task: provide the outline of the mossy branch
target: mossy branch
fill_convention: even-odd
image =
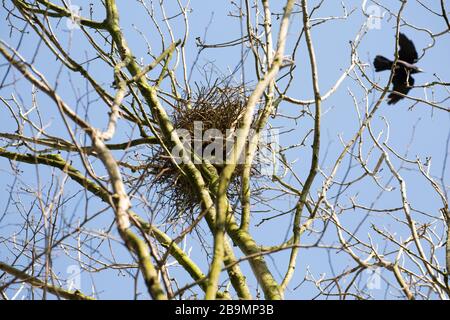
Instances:
[[[95,300],[95,299],[82,293],[78,290],[72,291],[66,290],[60,287],[45,283],[45,282],[33,276],[31,276],[26,273],[7,264],[0,261],[0,269],[13,276],[27,283],[36,288],[44,289],[49,292],[59,297],[70,300]]]

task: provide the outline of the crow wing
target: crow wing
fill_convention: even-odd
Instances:
[[[393,83],[393,91],[395,91],[401,93],[405,95],[409,92],[415,81],[413,80],[415,79],[410,76],[408,77],[407,73],[408,72],[405,71],[401,72],[396,72],[392,81]],[[388,99],[388,104],[394,104],[398,102],[400,100],[404,98],[404,97],[394,92],[393,92],[389,94]]]
[[[414,64],[418,59],[418,55],[414,45],[412,41],[406,37],[403,33],[399,33],[399,44],[400,48],[399,53],[399,59],[409,63]]]

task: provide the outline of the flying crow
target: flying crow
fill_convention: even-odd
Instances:
[[[399,58],[396,65],[392,82],[393,84],[393,92],[388,95],[388,104],[395,104],[404,97],[395,92],[398,92],[406,95],[414,84],[414,80],[410,75],[421,72],[423,71],[413,64],[418,61],[418,55],[413,42],[402,33],[399,33]],[[377,54],[373,62],[376,72],[387,70],[391,70],[393,61]]]

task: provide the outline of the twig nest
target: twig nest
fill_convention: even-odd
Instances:
[[[183,141],[185,148],[194,164],[199,168],[201,163],[205,160],[215,168],[218,174],[220,174],[235,139],[234,134],[239,127],[247,101],[247,90],[242,86],[218,85],[216,81],[215,85],[204,87],[197,87],[194,95],[190,100],[180,99],[171,119],[178,134]],[[189,179],[181,172],[184,166],[179,157],[175,163],[173,158],[176,154],[171,156],[159,146],[155,151],[151,161],[160,168],[154,179],[154,183],[162,196],[166,197],[173,208],[173,214],[178,215],[182,213],[194,212],[199,208],[200,200],[196,191]],[[228,194],[230,201],[240,196],[240,179],[243,169],[243,163],[238,162],[230,183]],[[211,182],[205,177],[205,182]]]

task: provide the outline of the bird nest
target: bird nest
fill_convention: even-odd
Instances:
[[[197,87],[196,92],[190,100],[180,99],[171,118],[177,132],[183,132],[182,137],[190,136],[188,142],[183,139],[184,147],[191,150],[190,155],[197,168],[201,169],[199,164],[206,159],[217,171],[219,176],[225,164],[219,160],[225,160],[229,150],[230,134],[240,126],[247,100],[247,90],[242,86],[218,85],[216,82],[213,86],[203,87]],[[185,168],[183,164],[174,163],[173,158],[162,148],[158,147],[154,152],[151,161],[159,168],[153,182],[157,187],[158,193],[166,199],[171,211],[170,216],[184,214],[195,213],[200,206],[200,199],[189,177],[183,174]],[[228,196],[229,200],[233,202],[239,198],[241,185],[240,181],[243,170],[243,163],[238,163],[229,183]],[[222,150],[210,152],[212,142],[222,144]],[[208,187],[211,187],[209,179],[204,179]],[[251,176],[255,174],[255,169],[252,165]],[[200,170],[205,178],[205,173]],[[217,140],[217,136],[223,137]]]

